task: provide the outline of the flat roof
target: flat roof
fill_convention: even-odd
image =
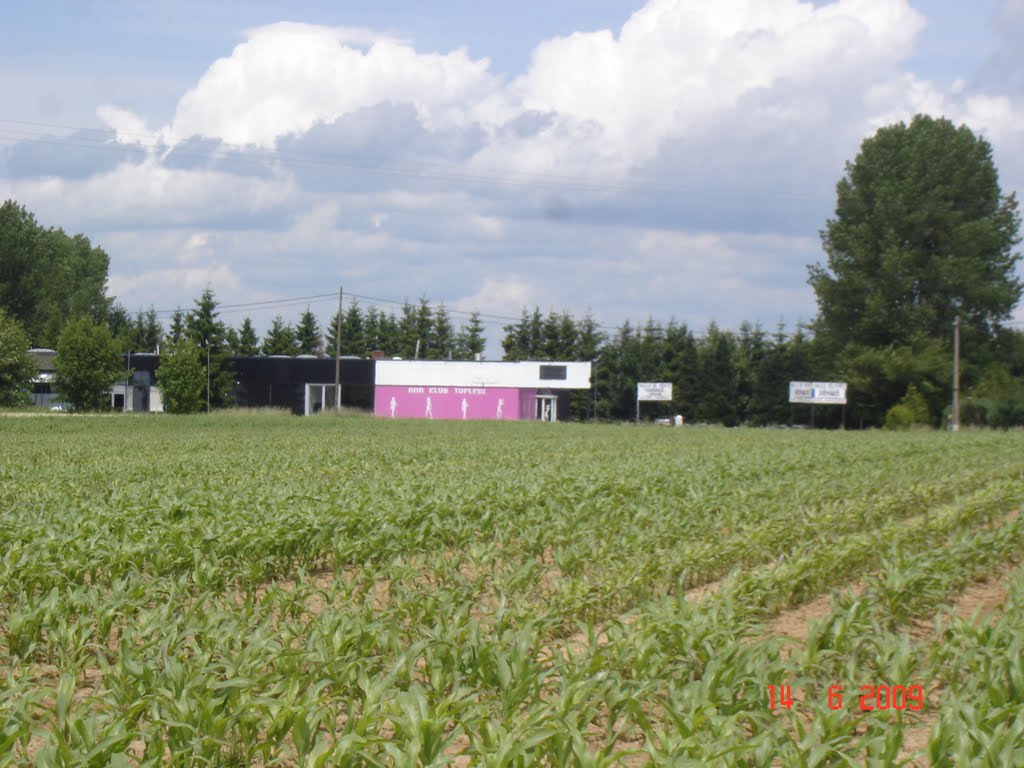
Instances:
[[[448,386],[572,389],[590,389],[591,362],[535,361],[501,362],[495,361],[439,361],[377,360],[374,381],[378,385],[401,386]]]

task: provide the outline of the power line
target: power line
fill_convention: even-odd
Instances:
[[[306,168],[355,170],[375,175],[516,187],[529,185],[586,192],[645,191],[708,194],[706,189],[652,177],[632,175],[624,180],[590,180],[568,175],[533,171],[510,171],[492,172],[466,170],[450,163],[419,162],[405,165],[373,165],[352,156],[334,153],[290,152],[247,145],[230,144],[214,137],[192,136],[184,139],[172,138],[173,146],[161,134],[123,131],[107,128],[85,127],[11,119],[0,119],[0,138],[32,141],[53,146],[65,146],[106,151],[129,152],[133,149],[151,151],[164,150],[166,154],[195,160],[240,162],[252,166],[273,163],[292,169]],[[799,200],[815,199],[816,195],[782,190],[772,190],[772,197]],[[738,199],[764,196],[761,192],[752,191],[744,193],[733,190],[717,196]],[[207,152],[189,148],[188,143],[194,140],[215,142],[217,147]],[[75,132],[75,136],[61,137],[31,133],[32,128]],[[132,144],[110,139],[110,134],[136,139]],[[80,135],[87,132],[106,134],[102,139]]]
[[[256,310],[280,309],[292,306],[300,306],[304,303],[318,304],[336,300],[336,293],[324,293],[303,296],[261,300],[257,301],[217,305],[218,314],[235,314]],[[448,315],[470,318],[475,314],[483,323],[517,323],[522,321],[522,316],[516,317],[448,307],[446,302],[427,302],[432,312],[437,312],[442,306]],[[349,301],[349,307],[361,300],[375,306],[418,306],[407,299],[399,300],[346,292],[345,299]],[[178,312],[185,314],[190,311],[180,307],[172,309],[137,310],[145,315],[150,311],[157,316],[171,316]],[[613,331],[618,329],[612,326],[595,323],[594,328]]]

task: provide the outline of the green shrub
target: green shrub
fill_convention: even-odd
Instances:
[[[884,426],[885,430],[905,430],[910,428],[916,424],[913,410],[906,405],[901,403],[890,408],[886,415]]]

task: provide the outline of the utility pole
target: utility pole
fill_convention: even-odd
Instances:
[[[207,358],[206,362],[207,384],[206,410],[208,415],[210,412],[210,396],[211,384],[210,361],[210,346],[209,339],[207,339],[206,346]]]
[[[959,361],[960,355],[960,319],[958,315],[954,320],[953,371],[953,380],[951,426],[951,430],[955,432],[959,431],[960,423],[959,370],[960,365]]]
[[[339,286],[338,310],[336,321],[335,354],[335,384],[336,410],[340,412],[341,406],[340,360],[340,340],[342,325],[342,311],[343,291],[342,286]]]

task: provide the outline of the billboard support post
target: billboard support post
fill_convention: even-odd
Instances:
[[[668,402],[672,400],[672,382],[640,382],[637,384],[636,405],[636,423],[639,424],[640,418],[640,402],[645,401]]]
[[[791,425],[793,418],[793,411],[792,404],[809,404],[811,408],[811,428],[815,428],[815,405],[843,405],[842,416],[843,424],[845,429],[845,414],[847,382],[789,382],[789,402],[791,406]]]

